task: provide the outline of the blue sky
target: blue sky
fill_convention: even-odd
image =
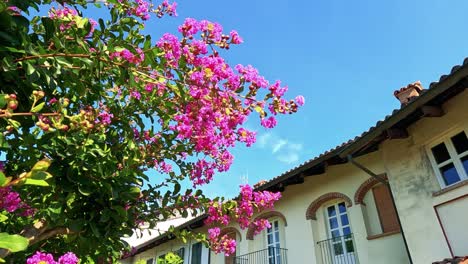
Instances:
[[[147,32],[157,38],[166,32],[176,33],[177,27],[187,17],[210,20],[221,23],[226,32],[236,28],[245,41],[243,45],[232,47],[230,51],[222,55],[232,64],[252,64],[271,81],[279,79],[289,86],[289,96],[304,95],[307,103],[297,114],[280,118],[278,126],[272,130],[261,128],[257,117],[252,117],[247,126],[258,131],[258,142],[252,148],[238,147],[232,151],[236,158],[229,173],[218,175],[214,181],[203,189],[210,195],[236,196],[238,190],[237,186],[247,180],[251,185],[262,179],[270,179],[365,131],[377,121],[399,106],[399,102],[392,96],[394,90],[418,80],[427,88],[432,81],[437,81],[440,75],[448,73],[453,65],[460,64],[468,53],[468,2],[464,0],[414,0],[372,1],[304,0],[288,1],[244,0],[230,1],[208,0],[179,0],[178,18],[165,17],[161,20],[155,19],[147,24]],[[93,17],[100,16],[94,12]]]
[[[413,1],[402,0],[386,1],[340,1],[336,0],[318,1],[268,1],[264,0],[246,1],[242,0],[234,1],[199,0],[195,1],[179,1],[178,19],[167,18],[149,25],[149,33],[158,35],[165,31],[173,32],[178,24],[186,17],[216,21],[222,24],[225,30],[237,29],[245,42],[241,45],[233,48],[225,55],[233,66],[238,63],[255,65],[269,80],[279,79],[289,86],[290,97],[300,94],[306,97],[306,104],[297,114],[280,118],[278,126],[272,130],[261,129],[255,116],[247,125],[258,131],[258,143],[251,148],[239,147],[233,151],[236,158],[230,172],[219,176],[209,185],[204,188],[208,194],[234,196],[237,192],[237,186],[246,180],[252,185],[262,179],[270,179],[361,133],[400,105],[393,95],[394,90],[418,80],[427,88],[430,82],[437,81],[440,75],[448,73],[453,65],[460,64],[468,53],[468,2],[463,0]]]

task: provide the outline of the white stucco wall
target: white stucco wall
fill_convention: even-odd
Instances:
[[[427,150],[427,145],[435,142],[448,133],[455,132],[468,127],[468,90],[453,98],[443,105],[445,115],[437,118],[424,118],[408,128],[410,138],[399,140],[392,140],[384,142],[381,147],[382,158],[385,164],[387,173],[401,218],[403,228],[406,235],[409,247],[415,264],[431,263],[451,256],[448,246],[435,212],[434,206],[454,199],[468,193],[468,185],[463,186],[434,197],[433,193],[441,188],[428,157]],[[464,211],[452,216],[468,219],[468,211]],[[468,237],[466,243],[468,244]]]
[[[443,117],[422,119],[408,128],[410,137],[406,139],[384,141],[378,151],[356,158],[357,161],[377,174],[386,173],[389,179],[414,263],[419,264],[431,263],[450,256],[449,248],[436,215],[434,206],[468,194],[468,184],[437,196],[432,194],[441,189],[427,155],[427,145],[449,132],[468,127],[468,91],[465,92],[446,103],[443,107],[446,113]],[[323,263],[316,242],[329,238],[326,225],[323,206],[317,212],[317,220],[306,220],[306,211],[309,205],[321,195],[332,192],[341,192],[353,200],[353,205],[347,209],[358,257],[361,264],[374,263],[384,264],[409,263],[400,233],[369,240],[367,236],[382,233],[371,191],[363,198],[366,205],[354,205],[354,196],[359,186],[371,176],[348,163],[339,165],[329,166],[324,174],[306,177],[303,184],[287,186],[282,198],[277,204],[275,210],[281,212],[287,220],[287,226],[282,222],[281,229],[281,247],[288,249],[288,263]],[[157,256],[184,246],[187,258],[185,264],[189,264],[190,249],[192,241],[185,245],[181,241],[173,240],[135,256],[133,261]],[[237,248],[237,255],[242,255],[266,248],[265,234],[260,234],[252,240],[246,240],[246,230],[240,230],[237,225],[233,225],[241,231],[241,240]],[[224,256],[212,253],[210,264],[224,264]],[[468,211],[457,212],[456,218],[468,219]],[[207,264],[208,250],[204,250],[204,257]],[[454,213],[445,207],[443,212]]]
[[[284,222],[280,221],[281,239],[281,247],[287,249],[288,263],[322,263],[320,253],[316,242],[329,238],[323,207],[317,211],[317,220],[306,220],[306,211],[309,205],[321,195],[332,192],[339,192],[345,194],[352,200],[359,186],[370,177],[366,174],[352,165],[348,164],[330,166],[324,174],[306,177],[303,184],[288,186],[282,194],[282,198],[276,205],[275,210],[282,213],[287,221],[287,227]],[[365,221],[367,217],[363,212],[365,206],[355,205],[353,200],[353,205],[347,209],[351,228],[354,236],[355,246],[360,264],[373,263],[391,264],[396,263],[408,263],[400,233],[372,240],[366,239],[369,234]],[[237,256],[265,249],[267,245],[264,233],[255,236],[253,240],[246,240],[247,230],[242,230],[236,225],[232,225],[240,230],[242,239],[239,243],[237,249]],[[173,240],[134,257],[134,261],[160,255],[170,250],[176,250],[183,246],[182,242]],[[376,173],[384,173],[384,166],[380,163],[381,154],[377,152],[364,156],[356,159]],[[224,255],[217,255],[212,252],[210,264],[224,264]],[[370,211],[375,210],[372,194],[365,197]],[[373,225],[377,225],[376,220],[372,217]],[[339,200],[327,202],[329,204]],[[373,227],[374,233],[378,232]]]
[[[320,253],[316,242],[329,238],[323,208],[317,210],[317,220],[306,220],[306,211],[309,205],[318,197],[329,192],[340,192],[346,195],[352,200],[359,186],[370,177],[350,164],[344,164],[328,167],[327,172],[321,175],[306,177],[303,184],[288,186],[282,194],[282,198],[275,207],[276,211],[280,212],[286,217],[287,223],[282,234],[281,247],[287,248],[288,263],[322,263]],[[355,245],[358,255],[360,264],[373,263],[391,264],[398,263],[408,263],[400,233],[372,240],[367,240],[368,233],[365,222],[365,216],[362,211],[363,205],[354,205],[347,210],[351,228],[355,238]],[[238,256],[266,248],[265,233],[259,234],[252,240],[245,240],[246,231],[241,231],[243,241],[239,244]],[[380,162],[380,154],[376,152],[356,159],[378,173],[384,173],[384,167]],[[212,254],[212,264],[224,264],[224,257]],[[366,200],[371,208],[374,203],[372,193],[370,196],[366,195]],[[323,206],[337,201],[329,201]]]

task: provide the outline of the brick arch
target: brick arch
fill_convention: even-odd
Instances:
[[[231,227],[225,227],[227,228],[223,228],[220,232],[220,236],[222,236],[226,234],[233,233],[237,233],[235,234],[239,237],[239,241],[242,241],[242,236],[240,232],[237,228]]]
[[[355,204],[360,204],[365,205],[365,203],[363,201],[364,198],[367,192],[373,187],[377,184],[380,183],[376,178],[372,177],[362,183],[357,190],[354,196],[354,200]],[[387,178],[386,174],[382,174],[378,176],[382,178],[386,180],[387,180]]]
[[[287,226],[287,221],[285,216],[281,213],[277,211],[268,211],[270,212],[266,212],[256,217],[252,222],[256,220],[263,219],[267,219],[273,217],[277,217],[281,219],[284,223],[285,226]],[[253,240],[254,234],[254,228],[252,224],[250,224],[247,231],[246,238],[246,239],[251,240]]]
[[[326,202],[336,199],[340,199],[344,200],[347,207],[351,207],[352,205],[352,201],[349,197],[342,193],[336,192],[331,192],[323,195],[322,195],[313,201],[309,206],[306,211],[306,219],[308,220],[313,219],[311,220],[316,220],[316,213],[319,208]]]

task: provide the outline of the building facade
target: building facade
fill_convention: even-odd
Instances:
[[[394,92],[400,101],[401,107],[361,135],[291,170],[256,187],[257,190],[281,191],[283,196],[272,211],[262,212],[257,217],[269,219],[273,227],[254,237],[252,229],[242,230],[236,225],[226,227],[221,231],[237,239],[236,255],[228,257],[215,254],[195,241],[182,242],[163,235],[141,243],[135,242],[137,250],[134,256],[123,260],[124,264],[142,261],[148,264],[156,263],[156,259],[170,251],[177,252],[184,257],[184,264],[221,264],[225,263],[248,264],[282,264],[309,263],[313,264],[430,263],[451,257],[468,255],[468,91],[468,67],[466,60],[463,65],[454,67],[451,73],[425,89],[417,82]],[[178,226],[205,232],[207,228],[203,224],[204,215]]]

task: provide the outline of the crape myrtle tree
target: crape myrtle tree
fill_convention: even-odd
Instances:
[[[269,225],[265,220],[252,221],[252,215],[257,211],[272,207],[281,195],[268,192],[254,192],[248,184],[241,186],[240,195],[234,200],[206,198],[199,187],[209,183],[216,173],[228,171],[234,159],[229,150],[240,142],[250,147],[255,141],[255,133],[243,127],[249,115],[257,115],[262,126],[270,129],[276,125],[275,115],[294,113],[305,101],[301,95],[290,101],[283,98],[287,88],[278,82],[270,83],[251,66],[230,66],[220,54],[243,41],[236,31],[224,32],[219,24],[204,20],[186,19],[175,35],[167,33],[158,39],[142,33],[146,20],[176,14],[176,3],[165,1],[125,0],[90,1],[81,0],[1,0],[0,5],[0,140],[1,155],[0,174],[0,259],[12,263],[91,263],[100,262],[113,263],[131,249],[121,239],[146,222],[152,227],[177,213],[183,216],[209,214],[206,223],[211,227],[207,235],[185,231],[171,230],[182,239],[198,239],[217,252],[232,253],[236,242],[220,234],[219,227],[235,220],[243,228],[254,226],[257,233]],[[97,7],[108,20],[86,18],[85,13],[90,6]],[[189,179],[193,185],[190,189],[182,188],[180,182]],[[44,16],[33,16],[33,10],[49,13]],[[158,178],[151,181],[150,174]]]

